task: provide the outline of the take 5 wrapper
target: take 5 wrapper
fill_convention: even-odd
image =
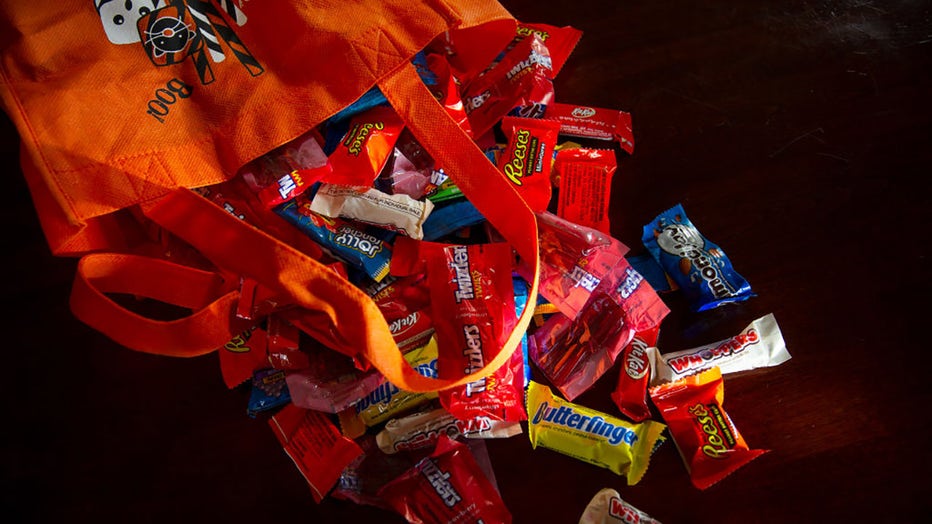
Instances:
[[[699,374],[687,377],[682,380],[650,389],[651,398],[669,427],[670,432],[690,475],[693,485],[700,489],[706,489],[724,478],[739,468],[769,450],[751,450],[723,408],[724,387],[720,370],[716,367]]]
[[[512,517],[498,493],[470,452],[468,446],[442,435],[432,454],[418,462],[415,466],[379,490],[379,495],[411,524],[447,524],[512,523]]]
[[[541,446],[607,469],[626,477],[628,485],[633,485],[640,481],[648,467],[651,453],[666,425],[650,420],[636,424],[566,401],[552,394],[549,387],[531,381],[527,390],[528,430],[533,449]]]
[[[657,520],[623,500],[615,489],[603,488],[591,499],[579,521],[579,524],[661,524]]]
[[[781,332],[773,314],[769,314],[755,320],[737,335],[728,339],[691,349],[662,355],[654,347],[647,349],[654,371],[650,384],[655,385],[678,380],[686,376],[717,366],[723,374],[779,365],[791,358]]]
[[[742,276],[735,271],[730,260],[721,248],[704,237],[689,219],[681,205],[677,205],[659,215],[643,228],[642,243],[683,292],[695,311],[703,311],[729,303],[747,300],[753,296],[750,285]]]
[[[454,245],[435,250],[427,262],[433,316],[439,320],[435,326],[439,349],[438,371],[440,378],[452,378],[470,374],[479,369],[501,349],[508,335],[516,323],[512,278],[513,255],[510,245],[502,243],[491,244]],[[523,357],[516,350],[509,360],[491,375],[459,387],[440,391],[440,400],[444,408],[461,420],[479,416],[487,416],[497,420],[518,421],[527,418],[523,408]]]

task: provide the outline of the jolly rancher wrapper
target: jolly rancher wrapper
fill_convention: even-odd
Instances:
[[[552,394],[550,388],[531,381],[527,391],[528,431],[533,449],[539,445],[626,476],[628,485],[635,485],[646,472],[654,446],[666,425],[648,420],[637,425],[582,406],[568,402]]]

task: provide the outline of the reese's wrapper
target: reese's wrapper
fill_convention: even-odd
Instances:
[[[670,432],[690,475],[693,485],[700,489],[706,489],[769,450],[751,450],[723,408],[724,387],[720,370],[716,367],[699,374],[690,376],[678,381],[649,389],[651,398],[669,427]]]
[[[637,484],[646,472],[653,449],[664,428],[664,424],[648,420],[637,425],[582,406],[568,402],[552,394],[550,388],[531,381],[527,391],[528,433],[533,447],[541,446],[607,469],[625,476],[629,485]]]

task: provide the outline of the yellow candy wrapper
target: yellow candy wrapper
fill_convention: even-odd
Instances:
[[[635,485],[646,472],[652,452],[666,426],[661,423],[649,420],[636,424],[572,403],[554,395],[548,387],[531,381],[527,390],[528,432],[532,447],[536,449],[538,445],[610,470],[627,478],[628,485]]]

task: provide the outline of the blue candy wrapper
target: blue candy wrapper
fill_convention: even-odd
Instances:
[[[284,371],[271,368],[256,371],[252,379],[252,389],[248,403],[247,414],[254,419],[259,413],[273,409],[291,402],[290,392],[287,387]]]
[[[665,292],[672,291],[671,284],[666,275],[663,269],[653,257],[650,253],[634,256],[627,256],[625,257],[634,270],[644,277],[653,289],[658,292]]]
[[[657,262],[681,289],[694,310],[702,311],[714,308],[727,303],[743,301],[753,296],[750,285],[734,268],[722,249],[703,236],[688,218],[681,205],[677,205],[659,215],[650,223],[644,226],[642,242]]]
[[[468,201],[464,199],[457,202],[434,208],[423,224],[423,239],[427,241],[434,241],[455,232],[461,228],[478,224],[485,220],[484,216]]]
[[[517,276],[513,276],[513,286],[515,298],[516,316],[520,317],[524,309],[527,305],[529,296],[529,292],[527,284],[523,279]],[[523,354],[524,372],[524,386],[528,386],[531,375],[529,360],[528,335],[526,331],[522,336],[521,345],[521,349]]]
[[[310,200],[299,198],[276,207],[274,212],[307,234],[333,256],[364,271],[369,277],[378,282],[388,275],[392,251],[392,241],[397,234],[380,228],[355,225],[345,220],[325,218],[309,211]]]

